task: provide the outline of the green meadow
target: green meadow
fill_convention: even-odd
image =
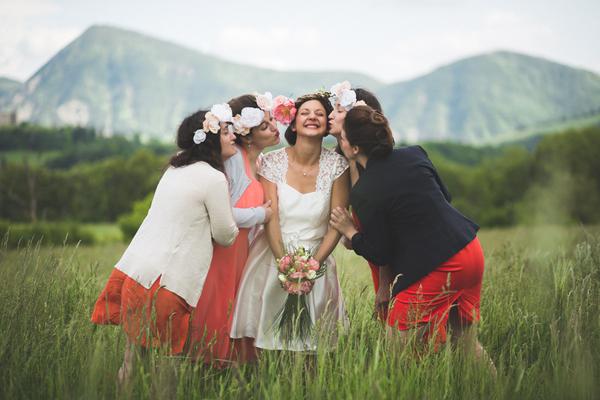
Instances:
[[[88,322],[92,307],[112,268],[126,245],[108,239],[93,246],[64,246],[44,247],[34,242],[22,243],[20,248],[0,247],[0,364],[0,398],[11,399],[129,398],[182,399],[222,398],[226,399],[273,398],[300,399],[376,398],[387,399],[592,399],[600,397],[597,385],[600,373],[600,227],[543,226],[535,228],[485,229],[479,234],[486,254],[486,265],[478,336],[497,367],[497,378],[493,377],[485,366],[449,345],[417,352],[413,347],[403,347],[387,337],[380,324],[372,318],[373,291],[368,268],[363,260],[342,248],[336,249],[335,254],[350,323],[349,329],[338,332],[337,346],[331,351],[320,351],[316,356],[283,352],[264,352],[257,364],[219,370],[196,364],[185,358],[170,357],[158,350],[139,355],[130,386],[118,387],[116,377],[123,355],[125,338],[119,327],[95,326]],[[93,231],[108,238],[116,233],[110,226],[98,226]]]

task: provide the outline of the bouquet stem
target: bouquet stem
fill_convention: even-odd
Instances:
[[[294,339],[299,339],[304,342],[310,335],[312,326],[312,322],[306,300],[306,295],[301,295],[289,294],[284,305],[276,316],[274,325],[281,339],[289,343]]]

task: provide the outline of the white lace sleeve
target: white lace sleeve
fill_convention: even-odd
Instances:
[[[287,169],[286,161],[284,153],[285,149],[280,149],[268,153],[263,156],[258,170],[258,174],[262,176],[268,180],[274,183],[278,183],[283,181],[284,174],[286,173]]]
[[[317,190],[329,193],[333,184],[334,180],[338,178],[348,167],[348,163],[344,157],[331,150],[323,148],[322,153],[320,171],[317,180]]]
[[[336,165],[333,172],[333,180],[334,180],[341,176],[349,167],[348,160],[347,162],[346,158],[336,153],[333,153],[337,156],[336,159]]]

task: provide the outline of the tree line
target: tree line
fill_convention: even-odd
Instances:
[[[115,222],[120,218],[130,235],[149,206],[151,195],[168,162],[167,154],[174,151],[172,146],[157,144],[142,144],[139,139],[103,138],[84,128],[66,128],[54,129],[29,126],[0,129],[0,220],[27,222],[52,221],[99,222]],[[564,224],[575,223],[593,224],[600,223],[600,151],[600,126],[593,126],[544,136],[533,149],[518,145],[480,148],[457,144],[427,143],[423,144],[452,194],[455,207],[484,227],[505,226],[520,224],[556,223]],[[46,151],[58,152],[56,156],[40,164],[25,160],[15,161],[5,156],[12,151],[28,151],[33,157]],[[85,148],[102,148],[102,156],[97,159],[88,157]],[[59,168],[55,162],[66,154],[71,154],[71,161]]]

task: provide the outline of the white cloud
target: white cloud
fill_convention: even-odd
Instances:
[[[63,10],[59,2],[52,0],[28,0],[14,1],[8,0],[0,3],[0,76],[12,77],[23,81],[27,79],[58,51],[81,33],[82,29],[61,24],[54,25],[48,22],[54,20]]]
[[[547,26],[520,15],[498,10],[491,10],[474,23],[467,27],[456,27],[452,29],[431,30],[404,36],[388,47],[388,50],[376,56],[366,57],[356,61],[362,63],[356,65],[360,70],[370,69],[377,70],[382,78],[387,80],[408,79],[425,74],[438,67],[468,56],[499,50],[507,50],[518,51],[535,55],[551,55],[553,49],[552,45],[555,40],[555,32]]]
[[[0,14],[4,20],[27,18],[29,17],[44,16],[56,13],[60,10],[60,6],[54,2],[46,0],[28,0],[14,1],[6,0],[0,4]]]
[[[27,79],[57,52],[80,34],[80,29],[68,27],[27,26],[14,20],[4,23],[0,31],[0,71],[0,76],[7,76],[22,80]]]
[[[270,27],[229,26],[219,31],[214,45],[207,46],[210,52],[227,59],[268,68],[285,69],[322,68],[321,58],[325,56],[323,46],[322,35],[318,28],[309,26],[298,29],[280,26]]]

